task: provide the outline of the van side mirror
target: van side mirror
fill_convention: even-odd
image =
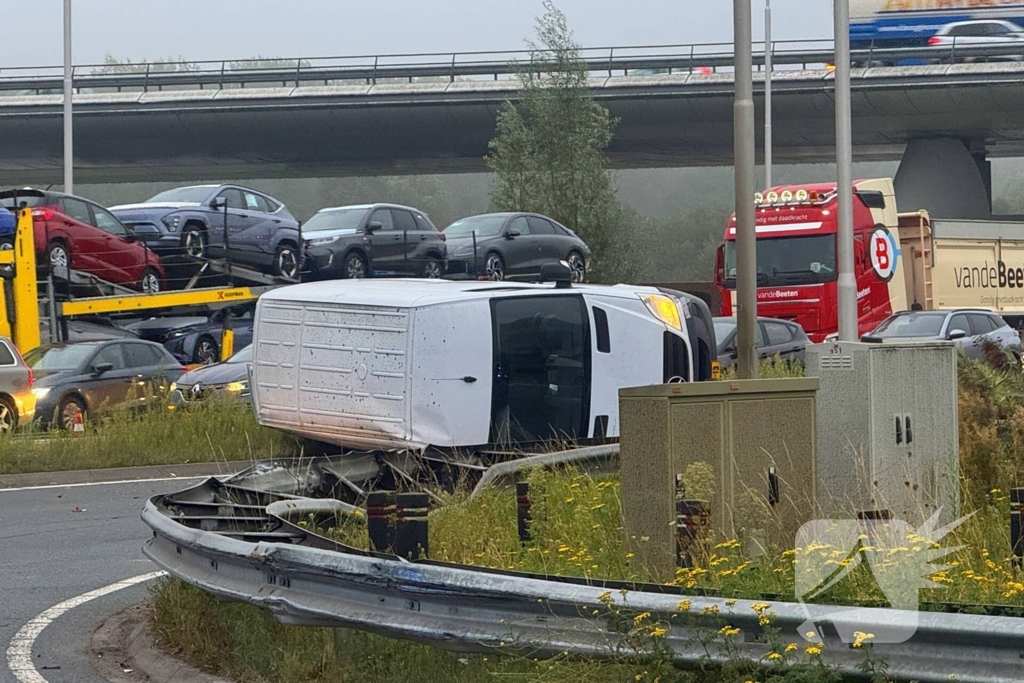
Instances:
[[[371,234],[382,229],[384,225],[378,221],[372,221],[367,224],[365,229],[366,233]]]
[[[113,364],[108,362],[106,363],[100,363],[92,365],[92,372],[95,377],[99,377],[113,369]]]
[[[947,335],[947,339],[952,340],[958,340],[966,337],[967,333],[963,330],[959,329],[954,329],[949,331]]]

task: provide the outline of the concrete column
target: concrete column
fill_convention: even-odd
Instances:
[[[953,138],[913,139],[907,146],[894,179],[897,206],[902,213],[926,208],[933,218],[991,219],[991,177],[987,160],[980,163],[960,139]]]

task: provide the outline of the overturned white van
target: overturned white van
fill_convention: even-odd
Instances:
[[[253,402],[259,423],[306,438],[355,449],[413,450],[519,444],[555,439],[578,440],[618,437],[618,389],[622,387],[709,379],[715,346],[710,310],[700,299],[679,292],[627,285],[611,286],[432,280],[384,279],[335,281],[288,286],[265,293],[257,304],[252,372]]]

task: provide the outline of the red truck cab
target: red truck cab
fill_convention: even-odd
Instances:
[[[756,194],[757,284],[758,315],[795,321],[802,326],[812,341],[820,342],[837,331],[837,221],[838,197],[835,182],[777,187]],[[854,252],[860,334],[867,333],[893,312],[893,304],[907,301],[902,276],[895,277],[899,262],[898,218],[891,179],[856,181],[853,188]],[[715,282],[721,294],[723,316],[735,316],[736,260],[736,214],[730,219],[716,257]]]

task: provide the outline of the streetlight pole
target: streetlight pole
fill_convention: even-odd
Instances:
[[[835,91],[836,157],[837,170],[838,222],[837,240],[838,270],[837,297],[838,317],[838,338],[842,341],[853,341],[858,339],[857,295],[854,268],[852,190],[852,135],[850,81],[851,68],[849,22],[849,0],[834,0]]]
[[[64,44],[63,99],[63,189],[65,193],[73,194],[73,151],[72,128],[72,75],[71,0],[64,0],[63,32]]]
[[[758,356],[755,344],[755,333],[757,310],[756,290],[757,278],[754,190],[755,182],[755,125],[752,74],[751,0],[733,0],[734,24],[734,66],[735,88],[734,111],[734,161],[737,269],[736,286],[737,308],[737,374],[740,379],[756,379],[758,371]]]
[[[772,187],[772,80],[773,68],[772,64],[773,48],[771,37],[771,31],[772,25],[770,0],[765,1],[765,30],[764,81],[765,92],[764,99],[765,112],[764,133],[764,149],[765,189]]]

